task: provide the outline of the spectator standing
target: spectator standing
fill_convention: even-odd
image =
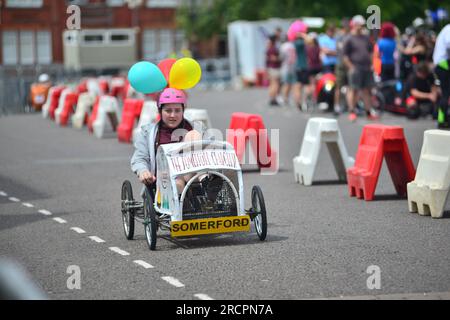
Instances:
[[[335,36],[335,29],[334,25],[329,25],[326,31],[326,34],[320,37],[318,41],[320,46],[321,51],[323,68],[324,72],[328,72],[335,73],[335,67],[337,63],[337,42]]]
[[[386,81],[395,79],[395,63],[394,54],[396,50],[395,30],[393,24],[389,22],[384,22],[381,27],[380,34],[380,38],[377,42],[378,47],[378,51],[381,59],[381,81]]]
[[[357,117],[355,110],[357,99],[360,93],[362,96],[368,119],[374,120],[379,118],[376,113],[372,108],[371,101],[371,88],[373,87],[374,83],[372,67],[373,49],[370,39],[367,35],[363,34],[363,30],[365,23],[365,18],[360,15],[352,17],[351,23],[352,33],[344,45],[344,62],[348,69],[349,87],[349,94],[348,98],[349,106],[349,121],[356,121]]]
[[[410,57],[411,61],[413,65],[416,65],[422,61],[426,61],[428,48],[426,38],[424,34],[420,32],[416,35],[411,37],[407,47],[402,50],[403,54]]]
[[[308,38],[306,33],[307,29],[305,24],[301,31],[297,33],[296,38],[294,45],[295,46],[297,59],[296,64],[296,83],[294,87],[294,94],[295,102],[299,110],[306,110],[307,108],[306,104],[303,100],[302,90],[304,86],[308,85],[309,81],[308,67],[307,62],[306,41]]]
[[[279,51],[276,44],[276,36],[274,35],[269,38],[268,48],[266,52],[266,65],[270,83],[269,86],[269,90],[270,106],[279,106],[277,99],[278,94],[280,87],[280,70],[281,64],[279,55]]]
[[[305,94],[308,96],[314,96],[313,94],[316,81],[316,75],[322,71],[322,64],[320,56],[321,50],[318,42],[316,37],[311,37],[306,47],[308,68],[309,84]],[[316,103],[313,97],[314,104]]]
[[[294,44],[286,39],[282,44],[280,48],[281,72],[281,78],[282,86],[281,91],[283,104],[289,105],[289,98],[292,87],[296,82],[296,64],[297,60],[296,51]]]
[[[337,59],[337,63],[335,68],[336,80],[336,84],[334,100],[334,110],[335,114],[339,114],[343,109],[340,104],[341,96],[341,91],[343,87],[348,85],[348,79],[347,75],[348,71],[345,64],[343,60],[343,51],[344,45],[347,40],[350,36],[350,32],[349,23],[348,19],[342,19],[342,29],[340,33],[336,39]]]

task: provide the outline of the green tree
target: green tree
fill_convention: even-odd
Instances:
[[[417,17],[424,17],[424,10],[430,8],[434,10],[439,7],[443,7],[450,11],[450,3],[444,3],[438,0],[333,0],[286,0],[282,1],[272,0],[213,0],[209,1],[201,0],[187,2],[177,12],[177,20],[180,27],[184,29],[189,39],[196,38],[202,40],[208,39],[217,34],[225,34],[228,23],[238,20],[247,20],[251,21],[268,19],[272,17],[287,18],[295,18],[305,16],[323,17],[328,21],[338,21],[342,18],[360,14],[367,17],[367,8],[371,5],[376,5],[381,8],[381,21],[391,21],[402,29],[411,24],[412,20]]]

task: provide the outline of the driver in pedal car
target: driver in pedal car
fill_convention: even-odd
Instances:
[[[152,123],[142,126],[141,131],[134,144],[135,150],[131,159],[131,169],[138,177],[143,184],[150,186],[156,182],[156,153],[159,145],[184,141],[191,141],[202,140],[202,134],[204,130],[200,123],[195,123],[195,130],[194,124],[184,118],[184,113],[187,103],[187,98],[185,93],[181,90],[170,88],[166,88],[160,95],[158,101],[158,108],[161,120],[156,123]],[[221,186],[221,179],[217,179],[215,175],[209,176],[206,174],[199,177],[203,191],[215,189]],[[181,195],[186,184],[192,177],[192,174],[189,174],[176,178],[176,183],[178,194]],[[184,137],[179,135],[180,130],[175,134],[174,133],[177,129],[184,129]],[[208,194],[208,198],[211,199],[211,194]],[[201,131],[196,130],[197,128]]]

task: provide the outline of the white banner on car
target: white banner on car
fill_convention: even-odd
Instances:
[[[216,150],[218,149],[210,150],[206,149],[187,153],[182,153],[169,155],[168,160],[171,171],[173,175],[183,174],[194,171],[198,171],[210,169],[216,170],[223,169],[239,170],[240,168],[238,160],[234,150]]]

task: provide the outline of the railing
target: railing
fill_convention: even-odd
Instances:
[[[49,74],[53,83],[58,83],[72,81],[81,78],[81,75],[77,73],[65,71],[62,65],[51,65],[49,66],[0,66],[0,116],[11,114],[31,112],[32,110],[29,104],[30,87],[32,83],[36,82],[40,74],[45,73]]]
[[[219,90],[227,88],[230,84],[231,78],[230,67],[228,58],[216,58],[214,59],[204,59],[198,61],[201,67],[202,71],[202,78],[199,84],[199,89],[217,89]]]

